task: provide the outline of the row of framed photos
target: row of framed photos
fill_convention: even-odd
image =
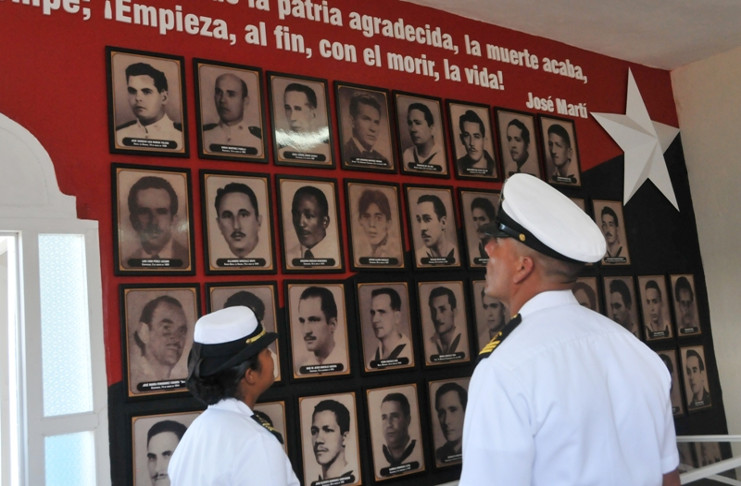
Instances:
[[[308,486],[363,485],[364,467],[372,467],[364,461],[370,450],[374,482],[381,482],[426,471],[432,467],[443,468],[460,464],[463,421],[467,401],[469,377],[427,381],[424,387],[414,383],[366,389],[361,399],[354,391],[342,391],[330,394],[297,397],[297,405],[282,400],[256,404],[254,411],[274,429],[286,452],[292,457],[298,456],[291,449],[299,440],[304,484]],[[133,485],[149,485],[162,451],[174,449],[187,428],[201,412],[194,411],[166,414],[132,416],[131,420]],[[289,428],[286,418],[289,413],[297,417],[298,429]],[[433,464],[428,463],[430,453],[434,454]],[[161,433],[159,440],[151,440]]]
[[[277,284],[273,282],[249,283],[206,283],[208,312],[235,305],[243,305],[252,309],[268,331],[279,333],[279,339],[270,347],[275,363],[276,382],[286,381],[286,372],[295,381],[349,376],[357,373],[370,374],[388,371],[419,369],[420,365],[428,369],[472,363],[472,353],[482,348],[507,321],[507,311],[498,300],[483,295],[485,280],[459,280],[418,281],[413,285],[406,281],[357,282],[349,295],[346,283],[341,281],[324,281],[320,283],[300,281],[285,281],[286,310],[284,317],[277,305]],[[124,375],[128,384],[128,397],[143,397],[182,392],[187,374],[187,357],[192,346],[194,325],[199,315],[200,293],[198,284],[149,285],[145,284],[121,284],[120,290]]]
[[[499,191],[459,188],[456,198],[452,187],[404,184],[404,212],[402,208],[400,184],[345,179],[342,199],[335,179],[307,178],[278,175],[276,181],[283,272],[342,272],[345,268],[342,239],[344,233],[350,238],[350,262],[353,270],[403,270],[409,267],[404,250],[404,213],[413,248],[411,260],[415,269],[437,269],[484,268],[488,259],[478,227],[494,220],[499,203]],[[112,168],[115,274],[194,274],[194,240],[190,169],[146,167],[113,163]],[[275,248],[270,174],[200,170],[200,180],[206,274],[248,273],[276,273]],[[608,247],[616,242],[620,247],[615,255],[608,253],[603,260],[604,265],[626,264],[630,262],[622,219],[622,204],[618,201],[593,200],[597,223],[603,228]],[[340,200],[345,202],[347,229],[341,225]],[[457,205],[460,209],[464,245],[460,242]],[[585,210],[585,201],[581,199],[576,201]]]
[[[337,81],[334,85],[341,167],[347,169],[408,174],[449,178],[451,170],[460,179],[502,180],[512,173],[527,172],[559,185],[581,186],[581,175],[575,128],[573,120],[541,115],[534,114],[497,108],[478,103],[446,100],[447,118],[440,98],[393,90],[393,104],[389,90]],[[110,150],[116,153],[189,157],[183,57],[111,47],[107,47]],[[194,58],[199,156],[203,158],[264,163],[268,161],[267,126],[263,98],[263,74],[260,68]],[[267,72],[268,103],[271,115],[274,162],[279,165],[333,168],[337,165],[334,148],[334,133],[327,80],[273,72]]]

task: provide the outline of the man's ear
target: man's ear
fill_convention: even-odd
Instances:
[[[522,282],[532,274],[535,268],[535,263],[532,257],[524,255],[517,257],[516,264],[518,265],[513,276],[513,283],[518,284]]]
[[[330,217],[327,215],[326,215],[322,217],[322,225],[325,230],[328,226],[330,221]]]
[[[331,331],[332,333],[335,331],[337,323],[337,319],[338,318],[334,317],[330,319],[329,320],[327,324],[330,326],[331,326]]]
[[[136,332],[139,338],[145,345],[149,343],[150,337],[150,326],[146,323],[140,321],[138,328]]]

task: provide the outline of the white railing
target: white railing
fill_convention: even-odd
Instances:
[[[723,476],[718,475],[721,473],[732,470],[741,466],[741,456],[735,456],[709,465],[696,468],[690,465],[684,464],[680,464],[680,481],[682,485],[692,483],[701,479],[710,479],[722,484],[741,486],[741,481]],[[698,435],[694,436],[677,436],[677,443],[691,443],[704,442],[719,443],[723,442],[734,443],[741,443],[741,435]]]

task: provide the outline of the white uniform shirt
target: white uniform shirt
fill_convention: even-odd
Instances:
[[[209,406],[189,427],[176,449],[169,464],[168,472],[172,486],[226,486],[230,485],[251,486],[299,486],[299,482],[280,443],[271,433],[252,418],[253,413],[247,405],[237,399],[229,398]]]
[[[471,379],[463,435],[463,465],[460,486],[497,485],[515,486],[520,485],[577,486],[581,485],[656,486],[662,484],[662,475],[674,470],[679,462],[669,393],[671,380],[668,370],[657,354],[616,323],[580,305],[569,290],[540,293],[521,308],[522,322],[489,357],[479,362]]]
[[[160,120],[144,127],[138,119],[134,123],[126,126],[115,131],[118,145],[124,145],[124,138],[142,139],[163,140],[173,141],[177,144],[173,149],[180,150],[183,146],[183,135],[181,131],[176,128],[173,122],[166,113]]]

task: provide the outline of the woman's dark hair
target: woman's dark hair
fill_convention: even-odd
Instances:
[[[189,356],[188,368],[189,372],[186,382],[186,386],[195,397],[207,405],[212,405],[225,398],[234,398],[241,399],[239,391],[239,383],[248,369],[261,371],[261,365],[257,355],[231,367],[209,376],[200,376],[201,357],[196,344],[193,351]]]

